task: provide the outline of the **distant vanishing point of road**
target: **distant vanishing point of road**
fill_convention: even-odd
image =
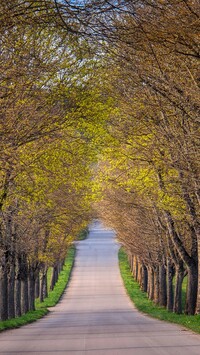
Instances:
[[[43,355],[66,354],[79,355],[83,354],[102,355],[200,355],[200,335],[197,335],[178,326],[150,318],[138,312],[134,307],[125,292],[118,266],[118,248],[113,231],[104,229],[100,223],[95,223],[90,229],[89,237],[85,240],[78,243],[76,260],[71,280],[60,303],[55,307],[50,309],[50,313],[42,319],[36,322],[18,329],[6,331],[0,334],[0,354],[25,355],[31,355],[38,354]]]

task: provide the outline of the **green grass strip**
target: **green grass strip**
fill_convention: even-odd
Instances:
[[[46,309],[39,309],[41,310],[30,311],[24,315],[20,317],[4,321],[0,321],[0,331],[7,330],[5,329],[17,328],[21,326],[26,324],[31,323],[41,318],[48,313],[48,310]]]
[[[127,255],[123,248],[120,248],[118,256],[119,256],[119,263],[121,275],[127,292],[130,298],[134,303],[137,309],[142,312],[155,318],[166,321],[179,324],[197,333],[200,333],[200,315],[189,316],[182,314],[180,315],[170,312],[164,308],[154,304],[153,301],[149,300],[146,293],[141,290],[138,283],[134,279],[131,272],[129,264]]]
[[[20,317],[4,321],[0,321],[0,331],[7,329],[16,328],[26,324],[31,323],[41,318],[48,313],[48,308],[56,305],[60,299],[63,293],[70,278],[71,273],[74,262],[75,256],[75,246],[72,246],[68,251],[63,269],[59,275],[59,278],[53,290],[49,292],[49,296],[41,303],[36,299],[36,311],[31,311]]]

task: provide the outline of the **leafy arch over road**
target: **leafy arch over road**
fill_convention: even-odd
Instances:
[[[198,133],[199,102],[198,51],[197,32],[199,20],[198,4],[196,0],[178,1],[89,1],[82,3],[63,1],[1,1],[1,66],[1,143],[1,189],[0,196],[1,218],[1,259],[0,282],[1,318],[5,319],[25,312],[34,308],[34,285],[40,275],[41,280],[40,298],[44,298],[46,273],[49,265],[60,268],[64,256],[76,233],[87,224],[93,214],[91,206],[97,200],[96,209],[101,217],[115,228],[120,239],[128,250],[134,274],[151,299],[177,313],[181,312],[181,286],[184,275],[189,275],[185,310],[187,314],[199,313],[200,292],[199,251],[199,146]],[[175,296],[171,285],[176,274]]]

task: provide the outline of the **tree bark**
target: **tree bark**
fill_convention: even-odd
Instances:
[[[8,319],[8,282],[6,266],[3,260],[3,264],[0,271],[0,319],[3,321]]]
[[[141,265],[142,269],[141,274],[141,290],[145,292],[147,292],[148,276],[147,270],[146,266],[142,263]]]
[[[193,196],[189,193],[188,188],[188,184],[183,184],[184,178],[184,172],[179,169],[179,173],[182,189],[184,199],[188,208],[188,211],[190,215],[192,222],[190,226],[192,242],[192,255],[194,262],[192,262],[187,266],[188,272],[188,279],[187,294],[186,305],[185,310],[186,314],[193,314],[195,306],[195,313],[198,314],[200,313],[200,226],[198,214],[195,202]],[[197,196],[198,198],[198,193]]]
[[[8,318],[10,319],[15,317],[15,269],[14,260],[12,260],[12,262],[9,266],[8,283]]]
[[[154,269],[154,295],[153,299],[156,304],[160,303],[159,302],[160,287],[159,282],[159,269],[157,265]]]
[[[167,261],[167,310],[169,311],[173,311],[173,268],[171,263],[169,259]]]
[[[188,277],[187,288],[186,296],[185,313],[189,315],[195,315],[197,296],[197,290],[198,276],[198,272],[197,265],[193,264],[191,266],[187,266],[188,273]]]
[[[48,297],[48,293],[47,280],[47,268],[48,267],[44,266],[41,272],[40,281],[40,302],[43,302],[44,300],[44,298]]]
[[[30,269],[29,276],[29,280],[28,284],[29,288],[29,310],[35,310],[35,273],[33,269],[31,267]]]
[[[198,274],[197,291],[197,296],[196,309],[195,313],[198,314],[200,314],[200,233],[199,233],[197,241],[198,251]]]
[[[21,282],[21,310],[22,314],[24,314],[28,312],[29,308],[29,301],[28,282],[28,268],[27,259],[25,254],[22,254],[21,257],[21,269],[20,267],[21,275],[20,274]]]
[[[15,315],[16,317],[20,317],[22,313],[21,312],[21,281],[19,277],[17,277],[15,281]]]
[[[182,312],[182,285],[184,276],[184,272],[183,263],[181,260],[180,263],[176,265],[175,266],[175,284],[174,301],[173,312],[179,314],[183,313]]]
[[[39,298],[40,292],[40,280],[39,273],[38,273],[35,280],[35,297],[36,299]]]
[[[21,310],[21,277],[22,273],[21,266],[21,256],[19,252],[17,259],[16,257],[16,262],[15,279],[15,315],[16,317],[20,317],[22,313]]]
[[[51,279],[50,290],[54,290],[53,289],[57,281],[58,277],[58,270],[57,265],[54,265],[53,269],[52,270],[52,275]]]
[[[133,256],[130,252],[129,254],[129,262],[131,271],[133,274]]]
[[[153,300],[154,298],[154,272],[152,266],[151,268],[150,266],[148,275],[149,285],[149,299]]]
[[[167,303],[167,292],[166,275],[166,270],[164,265],[162,264],[160,265],[159,266],[159,304],[162,306],[166,307]]]
[[[137,282],[138,279],[138,261],[136,255],[134,258],[134,277]]]
[[[185,310],[186,314],[191,315],[195,314],[197,295],[198,274],[197,261],[197,251],[196,244],[195,242],[193,233],[191,234],[192,242],[192,248],[191,252],[192,256],[190,256],[186,250],[178,233],[177,233],[173,219],[169,211],[165,211],[165,215],[167,222],[168,226],[169,234],[174,245],[177,250],[178,253],[181,258],[186,265],[188,272],[188,278],[187,297]]]
[[[21,281],[21,310],[22,314],[26,314],[29,310],[29,303],[28,286],[28,277],[23,277],[23,279]]]
[[[139,283],[140,289],[142,285],[142,266],[139,260],[138,262],[138,277],[137,282]]]

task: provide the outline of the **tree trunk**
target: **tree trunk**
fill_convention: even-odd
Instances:
[[[193,314],[194,304],[196,304],[195,309],[195,314],[200,314],[200,226],[198,212],[197,207],[195,204],[193,197],[188,189],[188,184],[181,183],[182,188],[183,196],[187,205],[188,209],[192,222],[190,226],[191,231],[192,243],[192,255],[194,262],[188,265],[187,270],[188,268],[188,283],[186,305],[186,314]],[[197,200],[199,202],[199,192],[198,185],[195,178],[195,189]],[[184,182],[184,172],[179,169],[180,182]]]
[[[35,274],[33,269],[31,267],[29,275],[29,284],[28,282],[29,288],[29,310],[35,310]]]
[[[149,285],[149,299],[153,300],[154,298],[154,272],[152,266],[151,268],[150,266],[148,275]]]
[[[58,265],[58,276],[62,270],[62,262],[59,262]]]
[[[5,265],[1,267],[0,274],[0,319],[3,321],[8,319],[8,282],[7,273]]]
[[[169,259],[167,262],[167,310],[169,311],[173,311],[173,268],[171,263]]]
[[[156,266],[154,269],[154,295],[153,299],[156,304],[160,303],[159,302],[160,284],[159,286],[159,268]]]
[[[133,273],[133,256],[130,252],[129,256],[129,260],[131,272]]]
[[[35,279],[35,297],[36,299],[39,298],[40,292],[40,280],[39,273],[38,273]]]
[[[147,291],[148,275],[146,266],[142,263],[141,268],[142,266],[141,277],[141,290],[145,292],[147,292]]]
[[[12,260],[12,262],[9,267],[8,282],[8,318],[10,319],[15,317],[15,269],[14,260]]]
[[[196,312],[194,313],[199,314],[200,314],[200,232],[198,232],[197,244],[198,246],[198,274],[197,291],[197,297],[196,308]]]
[[[21,281],[21,310],[22,314],[24,314],[28,312],[29,308],[29,303],[28,284],[28,266],[27,261],[26,254],[22,254],[21,257],[20,275]]]
[[[28,277],[23,277],[23,279],[21,281],[21,310],[22,314],[26,314],[29,310],[29,303],[28,286]]]
[[[47,276],[47,268],[44,276],[44,285],[43,283],[44,287],[43,289],[44,297],[44,298],[48,297],[48,291]]]
[[[192,241],[192,248],[191,252],[192,256],[190,256],[184,246],[179,234],[175,228],[175,224],[171,215],[169,211],[165,211],[165,214],[168,225],[168,228],[169,234],[174,245],[177,250],[179,255],[183,261],[186,265],[188,272],[188,278],[187,297],[185,310],[186,314],[191,315],[195,313],[196,306],[197,292],[198,275],[197,260],[197,252],[194,232],[194,228],[192,228],[192,235],[191,233]]]
[[[55,269],[55,278],[56,282],[55,283],[58,281],[59,275],[59,271],[58,264]]]
[[[138,277],[137,281],[139,284],[139,285],[141,289],[142,281],[142,266],[140,262],[138,260]]]
[[[133,276],[134,274],[134,256],[135,255],[131,254],[131,269]]]
[[[160,265],[159,266],[159,304],[162,306],[166,307],[167,303],[167,292],[166,275],[166,270],[164,265],[162,264]]]
[[[188,276],[187,289],[186,296],[185,313],[189,315],[194,315],[196,309],[197,293],[198,274],[197,266],[194,264],[189,267],[187,267],[188,272]]]
[[[179,314],[183,313],[182,312],[182,284],[184,276],[184,272],[183,263],[181,260],[179,264],[175,266],[175,284],[174,301],[173,312]]]
[[[50,286],[50,290],[54,290],[53,289],[56,283],[58,278],[58,274],[57,265],[54,265],[52,272],[51,282]]]
[[[41,270],[40,283],[40,302],[43,302],[44,300],[44,298],[48,297],[47,279],[47,268],[48,267],[44,266],[42,272]]]
[[[16,317],[20,317],[21,315],[21,281],[19,277],[17,277],[15,281],[15,315]]]
[[[134,277],[137,282],[138,279],[138,261],[136,256],[135,255],[134,262]]]

